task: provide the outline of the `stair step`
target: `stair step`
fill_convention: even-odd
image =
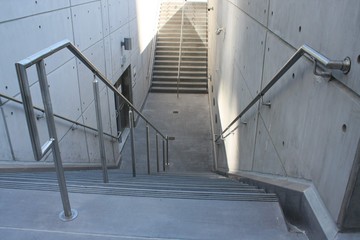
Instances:
[[[182,51],[181,55],[184,57],[195,56],[201,57],[205,57],[206,59],[207,53],[206,51],[197,51],[199,52],[193,51]],[[179,56],[179,51],[156,51],[156,53],[155,57],[160,56],[166,56],[170,55],[171,56]]]
[[[207,87],[207,83],[205,82],[183,82],[179,81],[179,87],[182,88],[205,88]],[[177,88],[178,83],[176,82],[163,81],[157,82],[159,81],[153,81],[152,83],[152,87],[173,87]]]
[[[207,77],[203,76],[204,77],[185,76],[180,76],[180,81],[183,82],[203,82],[207,83]],[[177,75],[175,76],[163,76],[153,75],[153,81],[166,81],[164,82],[170,81],[177,82]]]
[[[156,47],[157,46],[179,46],[180,44],[179,39],[176,41],[169,41],[169,42],[162,39],[157,39]],[[182,46],[202,47],[203,47],[207,49],[207,43],[205,42],[198,42],[200,41],[195,42],[185,41],[187,42],[182,42]]]
[[[184,66],[207,66],[207,62],[205,61],[181,61],[181,65]],[[178,65],[178,61],[169,61],[155,60],[154,62],[154,66],[163,66],[167,65],[172,66],[176,66]]]
[[[277,201],[276,195],[265,193],[264,190],[210,173],[206,174],[175,174],[144,175],[139,175],[135,178],[127,174],[120,174],[110,170],[109,175],[110,183],[102,183],[101,171],[92,171],[70,172],[65,173],[67,183],[68,191],[74,193],[112,195],[140,197],[167,198],[186,199],[209,200],[238,201],[256,201],[273,202]],[[0,174],[0,188],[51,191],[58,191],[58,185],[55,172],[49,173],[16,173]],[[184,87],[181,91],[185,91]],[[193,89],[188,91],[196,91]]]
[[[155,55],[155,60],[172,61],[178,61],[178,55],[168,56],[170,55]],[[202,61],[207,61],[207,57],[205,56],[182,56],[182,61],[199,61],[204,62]]]
[[[185,72],[196,72],[200,71],[201,72],[206,72],[207,68],[207,66],[206,65],[198,66],[186,66],[180,65],[180,73]],[[178,71],[178,65],[159,65],[155,64],[153,70],[154,72],[171,71]]]
[[[183,76],[204,76],[206,77],[207,72],[205,71],[180,71],[180,75]],[[153,75],[169,76],[173,76],[178,74],[178,71],[159,71],[155,70],[157,71],[153,71]]]
[[[207,88],[181,88],[177,89],[176,87],[172,88],[168,87],[152,87],[151,90],[151,92],[162,93],[178,93],[176,92],[182,93],[199,94],[207,94]]]

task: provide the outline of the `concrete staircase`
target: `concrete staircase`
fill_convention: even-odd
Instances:
[[[207,3],[185,2],[163,2],[161,7],[155,54],[155,59],[153,69],[153,74],[151,92],[176,93],[207,93]]]
[[[109,170],[110,183],[106,184],[102,183],[101,171],[74,171],[65,173],[72,208],[77,209],[79,216],[71,222],[61,222],[57,216],[61,209],[61,202],[55,173],[51,172],[27,173],[0,173],[0,194],[1,198],[0,211],[2,215],[0,219],[0,233],[3,239],[11,240],[24,239],[85,239],[89,240],[138,239],[267,239],[307,239],[303,234],[289,232],[276,196],[265,192],[261,189],[211,173],[198,172],[190,173],[162,173],[155,175],[139,175],[135,178],[128,174],[122,174],[117,170]]]
[[[66,176],[68,191],[73,193],[94,194],[124,196],[162,198],[191,199],[204,200],[243,201],[277,202],[277,198],[275,194],[265,193],[264,190],[211,173],[161,173],[157,175],[139,175],[135,178],[128,174],[122,174],[116,171],[109,171],[109,175],[110,183],[106,184],[102,183],[102,176],[100,171],[73,171],[71,172],[66,172]],[[16,173],[0,174],[0,188],[33,190],[48,191],[59,191],[55,172],[43,172],[41,173]]]

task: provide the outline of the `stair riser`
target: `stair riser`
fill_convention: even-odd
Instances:
[[[186,78],[184,77],[180,77],[180,81],[183,82],[200,82],[207,83],[207,78],[192,78],[190,77]],[[164,77],[160,77],[154,76],[153,79],[153,81],[158,82],[162,82],[160,81],[167,82],[171,81],[173,82],[177,82],[177,76],[172,77],[174,78]]]
[[[200,89],[202,90],[194,89],[178,89],[180,90],[174,89],[159,89],[153,88],[152,87],[151,92],[158,93],[176,93],[178,92],[184,94],[204,94],[208,93],[206,89]]]
[[[200,66],[186,66],[180,65],[180,72],[206,72],[207,70],[207,69],[206,65]],[[156,65],[155,63],[153,70],[154,72],[159,71],[178,71],[178,66],[176,65]]]
[[[176,61],[173,62],[169,61],[155,61],[154,66],[171,66],[169,67],[176,66],[176,67],[178,66],[178,62]],[[182,61],[181,64],[181,65],[185,67],[186,66],[202,66],[206,68],[207,64],[207,62],[198,62],[194,61],[190,62],[186,62]]]

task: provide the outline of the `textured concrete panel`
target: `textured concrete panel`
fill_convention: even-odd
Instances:
[[[352,131],[346,143],[341,134],[341,125],[359,122],[359,117],[353,114],[359,106],[355,104],[351,92],[320,77],[314,76],[312,72],[312,64],[303,58],[292,67],[263,99],[272,102],[271,109],[262,108],[261,115],[265,122],[266,127],[270,133],[277,152],[284,163],[287,175],[293,177],[311,179],[314,183],[327,207],[335,220],[337,219],[349,174],[355,154],[357,137],[359,133]],[[268,82],[279,68],[284,64],[294,51],[275,36],[268,34],[267,49],[264,68],[264,84]],[[338,130],[332,129],[333,125],[338,126]],[[332,195],[335,188],[338,195]],[[343,171],[338,171],[341,163]]]
[[[225,133],[225,136],[228,136],[225,142],[227,146],[226,152],[229,163],[229,170],[251,170],[252,166],[253,155],[256,129],[257,109],[256,105],[236,123],[232,126],[230,130]],[[238,106],[235,111],[238,115],[254,97],[250,94],[250,90],[246,84],[245,79],[241,76],[241,72],[239,68],[238,64],[235,63],[234,68],[234,79],[238,79],[232,83],[232,88],[231,95],[234,96],[234,99],[238,98]],[[239,146],[236,148],[237,154],[230,156],[232,150],[230,149],[235,149],[234,146]],[[232,164],[229,162],[237,162],[237,164]],[[232,168],[231,165],[236,166],[236,168]]]
[[[270,109],[264,106],[261,110],[261,115],[265,122],[266,127],[270,133],[277,152],[284,163],[287,175],[292,177],[309,179],[313,181],[322,198],[335,220],[337,219],[349,174],[355,154],[358,132],[353,129],[346,139],[342,134],[342,125],[358,124],[359,118],[354,112],[358,112],[359,105],[351,92],[337,84],[320,77],[314,76],[312,72],[312,64],[303,58],[293,66],[264,97],[265,102],[271,101],[272,105]],[[268,82],[279,68],[293,54],[294,50],[277,38],[270,34],[267,41],[267,50],[264,68],[264,84]],[[332,195],[335,188],[338,195]],[[338,171],[341,165],[342,171]]]
[[[79,81],[82,107],[84,109],[86,109],[94,99],[93,88],[93,84],[94,76],[92,72],[82,63],[77,59],[77,64]],[[102,40],[101,40],[89,48],[85,51],[83,53],[93,64],[99,71],[105,75],[105,61],[104,44]],[[99,83],[99,89],[102,89],[104,87],[104,83],[98,79]]]
[[[129,13],[129,21],[131,21],[135,18],[137,17],[137,4],[138,0],[130,0],[128,1]]]
[[[314,83],[314,89],[316,93],[319,93],[316,100],[309,106],[307,116],[315,116],[306,120],[306,129],[302,148],[303,158],[307,160],[310,167],[305,170],[310,172],[312,179],[322,198],[335,220],[337,219],[353,162],[354,161],[360,134],[360,114],[359,116],[360,108],[359,99],[356,95],[355,99],[348,90],[337,83],[323,81]],[[334,190],[337,194],[334,197]]]
[[[250,0],[252,1],[246,0],[232,0],[228,1],[234,4],[247,14],[254,18],[260,23],[266,26],[267,24],[268,12],[268,8],[269,0]]]
[[[82,50],[86,49],[100,40],[103,36],[102,27],[103,29],[102,23],[101,6],[100,2],[93,2],[88,4],[76,6],[77,7],[72,7],[72,14],[74,33],[75,37],[75,42],[76,46]]]
[[[80,107],[79,87],[78,87],[76,67],[76,62],[74,58],[55,71],[48,75],[48,81],[51,98],[53,106],[53,111],[58,114],[62,116],[67,117],[74,120],[78,118],[81,112]]]
[[[55,43],[64,39],[68,39],[72,41],[72,32],[69,9],[66,9],[38,15],[27,18],[0,24],[0,32],[7,34],[2,34],[1,46],[2,52],[0,56],[0,76],[2,77],[2,81],[0,81],[0,88],[1,92],[7,95],[13,96],[19,92],[19,88],[14,64],[19,61]],[[46,60],[46,68],[48,73],[59,67],[72,57],[68,51],[62,51],[56,54],[56,58],[51,57]],[[34,71],[28,73],[30,84],[36,82],[37,78]],[[57,24],[62,21],[61,25]]]
[[[85,163],[89,162],[89,158],[87,148],[85,134],[85,129],[82,127],[74,126],[74,128],[73,129],[69,129],[65,136],[61,139],[59,144],[61,153],[61,156],[63,163]],[[53,157],[51,153],[46,160],[47,161],[53,161]]]
[[[137,19],[133,19],[129,24],[130,30],[130,36],[132,39],[132,49],[131,54],[135,56],[135,59],[140,53],[138,54],[140,46],[139,41],[139,32]],[[150,41],[149,45],[151,43]],[[149,46],[148,44],[147,48]]]
[[[112,55],[110,40],[110,36],[106,36],[104,39],[104,44],[105,60],[106,72],[105,70],[106,76],[107,78],[114,83],[115,82],[113,78],[112,77],[112,62],[111,64]]]
[[[103,31],[103,35],[106,36],[108,36],[110,32],[109,18],[108,5],[107,0],[101,0],[101,4],[102,10],[101,9],[102,15]]]
[[[71,6],[80,5],[80,4],[84,4],[95,1],[93,0],[70,0],[71,4]]]
[[[69,0],[46,1],[31,1],[25,0],[9,1],[4,0],[1,1],[0,16],[0,22],[21,18],[37,14],[67,7],[69,6]]]
[[[286,176],[286,173],[283,165],[275,147],[271,135],[270,136],[268,130],[266,127],[262,118],[259,118],[258,123],[256,142],[254,154],[253,171],[258,172],[267,173]]]
[[[303,154],[300,150],[303,140],[304,129],[306,129],[305,121],[307,112],[308,105],[315,101],[316,93],[312,91],[313,85],[313,81],[312,64],[304,58],[298,61],[265,95],[263,99],[264,102],[271,102],[271,108],[264,106],[261,107],[261,115],[264,120],[266,126],[272,137],[274,143],[281,159],[284,163],[288,176],[310,179],[309,174],[300,170],[307,164],[301,160]],[[264,65],[263,86],[264,88],[279,70],[293,54],[294,50],[280,40],[275,35],[269,33],[267,39],[265,60]]]
[[[8,129],[10,133],[10,140],[13,147],[14,154],[15,160],[30,161],[34,161],[33,153],[30,140],[29,133],[22,105],[15,103],[9,102],[3,106],[5,117],[7,124]],[[44,123],[45,121],[44,119],[40,119],[37,123],[39,134],[40,139],[43,144],[48,138],[47,128],[46,128]],[[35,111],[35,115],[42,115],[42,112]]]
[[[124,50],[124,47],[121,47],[121,42],[124,41],[124,38],[129,36],[129,31],[128,27],[123,27],[110,34],[110,40],[112,55],[112,59],[111,59],[113,74],[112,72],[112,77],[113,81],[117,81],[117,80],[122,74],[126,69],[130,63],[130,55],[129,51]]]
[[[262,72],[260,67],[263,61],[265,40],[266,36],[266,29],[256,22],[251,18],[239,10],[235,15],[237,18],[235,24],[236,25],[227,31],[235,31],[236,36],[235,40],[233,44],[233,51],[235,48],[235,61],[237,62],[241,75],[246,82],[252,96],[255,96],[260,87],[261,81]]]
[[[54,113],[71,119],[76,120],[81,115],[80,106],[79,89],[78,85],[75,59],[74,58],[62,66],[51,73],[47,76],[50,94],[51,99]],[[43,108],[41,93],[39,84],[38,82],[30,87],[33,103],[33,105]]]
[[[115,31],[121,27],[126,23],[129,21],[129,5],[128,0],[108,0],[109,17],[110,31],[110,32],[114,32]]]
[[[360,19],[360,2],[356,0],[339,1],[335,0],[328,1],[314,0],[299,1],[295,0],[288,1],[276,0],[270,3],[269,29],[296,48],[300,47],[303,44],[308,44],[329,58],[336,60],[341,60],[348,55],[352,60],[352,65],[351,72],[345,76],[341,73],[336,75],[336,77],[360,95],[360,83],[357,76],[360,74],[360,65],[356,62],[360,53],[360,46],[357,41],[360,37],[360,28],[358,27]]]
[[[11,149],[7,132],[6,131],[5,121],[4,118],[3,111],[0,110],[0,160],[6,160],[11,161],[13,157],[12,156]]]

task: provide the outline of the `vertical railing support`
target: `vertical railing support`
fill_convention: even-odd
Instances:
[[[55,166],[60,192],[62,202],[63,206],[63,211],[59,215],[60,219],[64,221],[69,221],[75,219],[77,216],[77,211],[71,208],[69,199],[64,172],[57,135],[51,100],[49,91],[49,87],[46,74],[44,60],[40,60],[36,65],[37,71],[39,78],[39,83],[45,112],[49,135],[50,139],[53,139],[52,144],[52,152],[54,160]]]
[[[166,159],[166,154],[165,143],[165,139],[163,139],[162,142],[163,158],[163,171],[165,171]]]
[[[146,125],[146,137],[147,153],[147,171],[150,176],[150,141],[149,137],[150,139],[149,132],[149,127],[150,126]]]
[[[158,137],[158,133],[156,133],[156,152],[157,166],[157,172],[161,171],[160,170],[159,154],[159,148]]]
[[[101,160],[103,176],[103,179],[104,183],[108,183],[108,177],[107,168],[106,157],[104,141],[103,127],[102,120],[101,107],[100,100],[99,83],[96,77],[96,75],[94,75],[93,86],[94,97],[96,114],[97,124],[99,139],[100,156]]]
[[[132,165],[132,169],[133,177],[136,177],[136,169],[135,152],[135,148],[134,125],[134,118],[132,109],[130,107],[129,113],[129,117],[130,133],[131,147]]]
[[[168,156],[169,152],[169,138],[170,137],[166,136],[166,165],[169,166],[169,154]]]

